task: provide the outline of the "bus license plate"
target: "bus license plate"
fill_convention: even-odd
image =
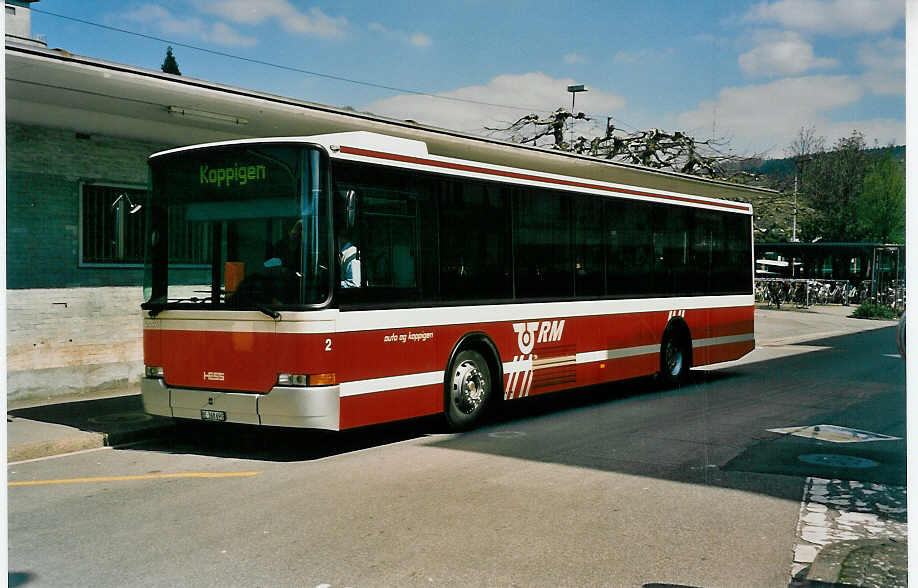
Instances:
[[[226,422],[226,414],[224,411],[206,410],[201,410],[201,419],[205,421]]]

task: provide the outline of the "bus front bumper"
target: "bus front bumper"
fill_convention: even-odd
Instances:
[[[148,414],[196,420],[218,420],[227,422],[260,425],[339,430],[339,386],[303,387],[274,387],[267,394],[239,393],[168,387],[161,378],[142,378],[141,388],[144,409]]]

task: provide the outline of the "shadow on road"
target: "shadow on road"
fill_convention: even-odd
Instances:
[[[354,451],[387,445],[421,437],[442,429],[439,418],[431,417],[340,432],[287,428],[263,427],[221,423],[209,423],[193,421],[182,422],[167,434],[153,440],[123,448],[127,450],[140,450],[264,461],[287,462],[316,460]]]
[[[569,393],[533,398],[508,406],[494,422],[474,432],[433,441],[432,446],[690,483],[732,488],[799,501],[802,481],[809,476],[902,485],[905,480],[905,390],[903,361],[895,356],[895,341],[891,328],[806,342],[806,347],[819,346],[825,350],[693,373],[693,381],[678,390],[655,390],[642,381],[630,381]],[[821,424],[832,424],[900,437],[897,441],[840,443],[780,435],[768,429]]]
[[[240,459],[285,462],[316,460],[354,451],[431,436],[438,436],[449,433],[442,415],[433,416],[339,432],[190,421],[180,421],[156,439],[124,448],[128,450],[138,449],[181,454],[193,454]],[[644,378],[585,388],[567,394],[555,394],[528,398],[495,410],[485,427],[491,427],[524,419],[536,419],[543,415],[603,405],[611,401],[632,397],[652,398],[654,393],[662,393],[653,378]],[[693,382],[719,381],[732,377],[728,372],[708,373],[692,373]]]
[[[115,435],[171,425],[171,420],[144,413],[140,394],[106,398],[49,404],[26,408],[15,409],[8,411],[8,417],[26,419],[34,421],[64,425],[84,431]]]
[[[897,483],[905,464],[904,368],[897,356],[891,328],[804,343],[826,348],[822,351],[726,367],[715,371],[693,371],[691,382],[679,389],[661,390],[650,377],[505,403],[484,427],[464,434],[443,436],[446,430],[441,416],[338,432],[190,422],[178,427],[161,427],[169,420],[143,415],[139,395],[42,406],[10,411],[12,416],[109,434],[139,426],[133,419],[146,419],[163,430],[157,439],[125,448],[269,461],[306,461],[428,436],[427,446],[482,453],[703,484],[720,485],[799,500],[799,485],[780,481],[780,474],[798,480],[807,475]],[[834,424],[902,437],[903,441],[841,444],[780,436],[767,429],[815,424]],[[796,458],[802,453],[857,456],[875,461],[882,467],[856,470],[806,463]]]
[[[28,572],[16,572],[10,571],[8,574],[8,584],[9,588],[23,586],[37,579],[36,573]]]

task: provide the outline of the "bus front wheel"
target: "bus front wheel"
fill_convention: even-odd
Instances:
[[[451,365],[447,380],[445,415],[451,430],[466,430],[476,425],[482,417],[489,402],[492,390],[492,380],[488,363],[480,353],[467,348],[456,355]]]
[[[666,387],[680,386],[686,382],[688,378],[690,365],[690,357],[686,338],[681,336],[676,330],[668,330],[664,335],[661,346],[660,359],[660,374],[662,382]]]

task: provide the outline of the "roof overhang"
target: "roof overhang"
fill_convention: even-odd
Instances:
[[[49,50],[8,43],[6,47],[7,121],[173,145],[263,136],[307,135],[339,131],[350,125],[355,130],[362,128],[370,117],[360,117],[339,109],[168,74],[78,56],[59,50]]]
[[[168,146],[176,146],[259,137],[303,136],[355,131],[367,131],[425,142],[431,154],[672,191],[726,199],[748,199],[751,192],[775,194],[775,191],[723,182],[501,141],[309,102],[70,54],[64,50],[40,48],[6,41],[6,107],[7,121],[136,140]]]

